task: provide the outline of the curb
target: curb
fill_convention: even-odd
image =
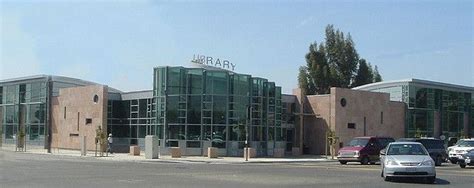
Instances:
[[[250,159],[249,161],[225,161],[223,158],[216,160],[211,159],[207,160],[202,160],[196,159],[198,160],[180,159],[179,158],[173,159],[146,159],[142,158],[136,159],[126,159],[114,158],[117,156],[101,157],[96,157],[93,155],[88,155],[84,156],[63,154],[48,153],[38,152],[31,152],[27,151],[21,153],[30,154],[34,154],[54,156],[58,156],[63,157],[63,156],[75,158],[101,160],[105,161],[126,162],[146,162],[169,163],[189,163],[212,164],[269,164],[276,163],[274,164],[305,163],[318,163],[337,162],[337,160],[331,159],[310,159],[306,160],[302,159],[294,161],[288,160],[280,160],[270,161],[272,160],[266,161],[258,160],[258,158],[254,158],[254,160]],[[0,151],[14,152],[16,151],[12,151],[0,148]]]

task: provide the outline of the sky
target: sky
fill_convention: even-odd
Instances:
[[[199,54],[227,60],[236,65],[235,72],[266,78],[281,86],[284,93],[290,93],[297,85],[298,68],[306,64],[304,57],[311,43],[324,41],[324,29],[329,24],[352,36],[360,57],[377,66],[385,81],[413,78],[456,84],[474,87],[473,18],[474,5],[472,1],[348,1],[209,1],[155,1],[151,0],[125,1],[90,1],[83,0],[61,1],[0,1],[1,28],[0,33],[0,79],[41,74],[59,75],[83,79],[106,85],[123,91],[146,90],[153,88],[153,66],[189,66],[194,54]]]

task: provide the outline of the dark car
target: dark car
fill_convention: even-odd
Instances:
[[[342,148],[338,152],[338,159],[341,164],[345,164],[348,162],[359,162],[362,164],[369,164],[367,163],[375,164],[375,162],[379,161],[379,152],[389,144],[395,140],[393,138],[385,137],[357,137],[350,141],[348,145]]]
[[[469,150],[466,154],[462,154],[461,156],[458,160],[458,162],[461,168],[465,168],[467,166],[474,166],[474,150]]]
[[[418,142],[422,144],[427,150],[429,154],[434,161],[436,166],[440,166],[443,162],[445,162],[448,157],[445,146],[444,145],[444,141],[440,140],[441,139],[429,138],[401,138],[396,141],[409,141]]]

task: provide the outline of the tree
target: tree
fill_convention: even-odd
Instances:
[[[377,65],[375,65],[373,76],[374,75],[373,83],[374,82],[379,82],[383,81],[382,77],[379,73]]]
[[[309,93],[308,90],[308,79],[309,77],[307,73],[307,68],[305,66],[301,66],[299,69],[298,82],[299,88],[301,88],[304,94]]]
[[[377,73],[381,81],[381,77],[378,73],[377,66],[375,71],[372,71],[371,64],[367,65],[366,60],[360,58],[355,48],[355,45],[350,34],[345,37],[344,33],[334,28],[333,24],[326,27],[325,33],[326,37],[324,43],[319,44],[319,46],[315,43],[310,44],[309,51],[305,56],[306,62],[306,66],[300,67],[298,78],[300,88],[307,94],[325,94],[329,93],[331,87],[337,87],[348,88],[374,82],[376,74]],[[360,65],[362,61],[364,65]]]
[[[352,82],[352,87],[355,87],[371,83],[373,82],[373,75],[371,69],[368,64],[367,64],[365,59],[360,59],[359,61],[359,65],[358,70],[353,83]]]

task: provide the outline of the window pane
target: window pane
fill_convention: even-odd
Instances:
[[[176,139],[185,140],[185,126],[183,125],[170,125],[168,130],[168,138],[171,139]]]
[[[189,125],[187,128],[187,140],[202,140],[200,139],[201,137],[201,126],[193,126]]]
[[[226,124],[226,117],[227,119],[226,110],[227,98],[218,96],[220,97],[215,96],[214,98],[213,109],[213,123],[216,124]]]
[[[246,137],[245,131],[246,131],[244,123],[239,125],[234,125],[230,127],[229,126],[230,132],[230,139],[228,140],[235,141],[245,141]]]
[[[201,96],[190,96],[188,99],[188,115],[187,113],[188,123],[191,124],[200,124],[201,122]]]

